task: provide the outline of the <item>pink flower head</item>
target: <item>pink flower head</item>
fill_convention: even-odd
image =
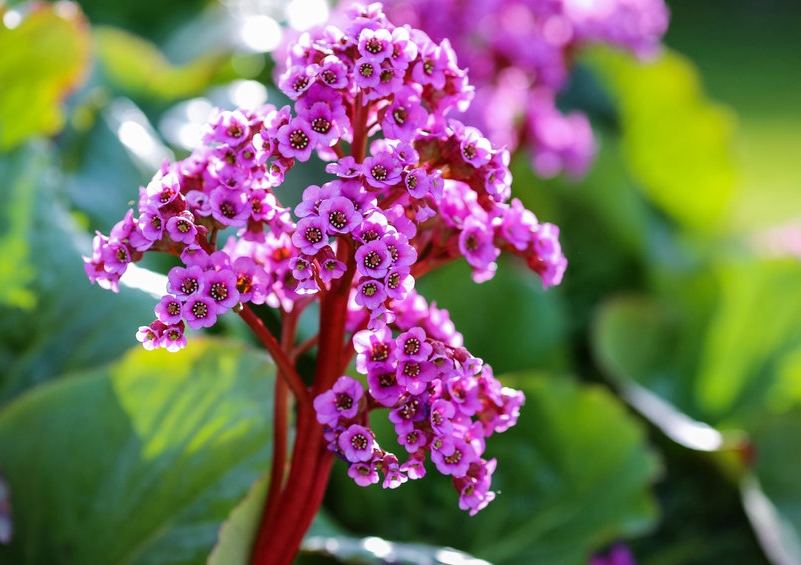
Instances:
[[[327,229],[329,233],[334,234],[338,233],[340,234],[349,233],[357,225],[361,223],[362,215],[355,210],[354,203],[349,199],[343,196],[326,199],[320,204],[319,211],[319,216],[327,220]]]
[[[308,216],[303,218],[298,222],[296,231],[292,234],[292,242],[301,253],[312,256],[328,244],[327,227],[329,222],[318,216]]]
[[[278,149],[281,155],[288,158],[294,158],[302,162],[308,161],[313,150],[317,142],[317,135],[307,121],[299,117],[295,117],[287,124],[280,127],[277,133],[278,145]]]
[[[332,388],[316,397],[314,401],[314,407],[317,415],[317,419],[321,424],[336,427],[341,419],[349,420],[354,418],[360,409],[360,401],[363,395],[363,389],[360,382],[348,376],[342,376],[335,383]]]
[[[383,152],[373,156],[367,157],[362,165],[362,170],[365,181],[368,185],[376,189],[384,189],[398,184],[401,180],[402,167],[398,157],[390,152]]]
[[[348,474],[354,481],[358,485],[363,487],[378,483],[380,478],[375,465],[371,460],[367,462],[360,462],[351,464],[348,469]]]
[[[373,450],[375,446],[375,441],[372,433],[369,429],[357,424],[352,424],[338,436],[337,444],[343,455],[347,461],[354,463],[370,461],[373,456]]]

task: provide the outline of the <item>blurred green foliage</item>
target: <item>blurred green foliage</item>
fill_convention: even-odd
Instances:
[[[757,563],[797,554],[801,529],[801,482],[797,478],[801,413],[801,265],[796,257],[767,256],[755,243],[754,230],[799,216],[798,161],[786,148],[800,145],[789,90],[799,77],[786,73],[781,58],[797,62],[801,49],[780,34],[767,38],[765,65],[752,54],[754,18],[785,30],[798,8],[773,0],[760,8],[741,1],[720,26],[722,3],[676,2],[670,38],[700,53],[700,74],[691,59],[671,51],[645,66],[617,52],[584,53],[569,99],[588,102],[602,149],[591,174],[581,183],[537,179],[522,158],[514,161],[515,193],[544,220],[559,224],[570,265],[563,286],[546,291],[514,261],[502,260],[496,279],[476,287],[462,262],[420,280],[421,293],[448,310],[470,349],[493,366],[503,382],[524,389],[528,399],[517,427],[490,440],[487,454],[498,457],[497,500],[473,519],[458,510],[451,485],[443,477],[429,477],[392,491],[355,487],[336,464],[323,515],[311,534],[358,541],[363,536],[457,547],[495,563],[580,563],[615,540],[629,541],[639,562],[652,565],[700,563]],[[22,18],[15,27],[0,26],[0,277],[0,469],[10,485],[15,533],[13,544],[0,548],[2,563],[201,563],[216,544],[215,562],[243,563],[264,483],[253,483],[269,466],[272,365],[243,341],[235,319],[219,328],[229,339],[195,338],[181,355],[142,351],[134,342],[136,327],[150,321],[156,298],[126,287],[117,296],[88,284],[81,266],[95,228],[106,232],[123,214],[163,157],[187,151],[169,143],[167,120],[186,98],[203,96],[219,104],[219,86],[256,74],[269,85],[269,66],[222,39],[234,19],[213,2],[123,2],[69,4],[14,4]],[[646,405],[631,400],[639,386],[681,417],[723,430],[721,445],[707,453],[691,449]],[[721,93],[744,66],[762,81],[732,93],[741,115],[710,101],[703,88],[709,76]],[[155,150],[150,158],[125,142],[118,126],[126,120],[137,125]],[[285,187],[298,192],[321,176],[320,167],[293,175]],[[368,564],[372,555],[338,557]],[[145,266],[163,272],[170,265],[156,261]],[[717,45],[719,61],[702,55]],[[243,71],[242,57],[257,63]]]

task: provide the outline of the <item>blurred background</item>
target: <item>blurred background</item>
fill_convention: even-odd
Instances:
[[[562,285],[545,291],[525,266],[504,259],[494,280],[475,286],[461,261],[418,281],[420,293],[449,311],[470,350],[491,364],[503,383],[523,389],[528,399],[517,427],[489,441],[487,453],[498,459],[497,500],[473,519],[459,512],[450,481],[434,475],[392,491],[353,486],[343,465],[335,466],[324,509],[308,539],[302,562],[405,563],[469,563],[465,555],[435,549],[446,545],[495,564],[611,562],[611,550],[648,565],[801,563],[801,35],[801,4],[791,0],[672,0],[662,56],[644,63],[615,48],[589,48],[579,53],[559,106],[588,114],[598,143],[598,155],[585,178],[540,178],[522,154],[513,159],[514,192],[541,220],[558,224],[569,266]],[[211,551],[217,563],[243,563],[262,484],[251,487],[270,465],[270,366],[235,318],[224,321],[179,354],[143,351],[133,335],[153,318],[152,283],[172,265],[168,258],[146,258],[141,275],[114,294],[90,285],[81,266],[96,229],[108,234],[165,159],[183,159],[198,142],[198,130],[213,108],[286,103],[274,85],[271,55],[286,28],[303,29],[323,22],[331,7],[323,0],[132,1],[75,3],[0,3],[0,474],[0,563],[203,563]],[[285,204],[324,174],[320,165],[291,171]]]

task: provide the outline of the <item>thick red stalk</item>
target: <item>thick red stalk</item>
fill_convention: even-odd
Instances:
[[[274,336],[268,331],[261,319],[245,304],[239,313],[270,354],[278,369],[278,377],[283,379],[292,391],[299,405],[311,406],[311,400],[309,392],[303,383],[288,356]]]

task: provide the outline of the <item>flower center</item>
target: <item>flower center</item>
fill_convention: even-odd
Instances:
[[[359,67],[359,72],[364,78],[369,78],[373,75],[374,71],[373,65],[369,63],[364,63]]]
[[[180,302],[175,301],[171,301],[167,306],[166,310],[170,316],[175,316],[180,314],[181,310]]]
[[[298,150],[302,150],[306,148],[309,143],[309,139],[307,135],[301,130],[294,130],[289,136],[290,146],[294,149]]]
[[[444,457],[445,462],[451,465],[458,464],[462,457],[461,450],[455,449],[452,455]]]
[[[337,410],[342,411],[349,410],[353,405],[353,398],[345,393],[337,393],[335,403]]]
[[[308,77],[304,76],[299,76],[295,81],[293,85],[293,89],[297,92],[299,92],[306,88],[309,82]]]
[[[347,217],[345,213],[341,211],[332,211],[329,215],[329,223],[337,229],[343,229],[347,224]]]
[[[197,279],[191,278],[187,278],[182,281],[180,288],[181,292],[188,295],[196,292],[199,288],[199,284]]]
[[[387,360],[389,356],[390,352],[390,347],[386,344],[381,343],[374,345],[371,351],[371,359],[376,362],[382,362]]]
[[[404,352],[408,355],[412,355],[417,354],[420,350],[420,341],[416,338],[412,337],[407,339],[404,345]]]
[[[308,227],[305,232],[305,237],[308,242],[314,244],[318,243],[322,240],[323,236],[321,230],[316,227]]]
[[[381,265],[382,261],[381,256],[375,251],[371,251],[366,255],[364,259],[364,266],[370,269],[375,269]]]
[[[208,306],[203,302],[196,302],[192,307],[192,312],[196,318],[205,318],[208,314]]]
[[[371,173],[374,178],[379,181],[383,181],[387,179],[388,173],[387,169],[381,164],[377,164],[371,169]]]
[[[397,125],[402,126],[406,121],[408,117],[408,111],[403,107],[399,107],[393,111],[392,115]]]
[[[404,367],[403,374],[411,378],[417,378],[421,372],[420,364],[416,363],[407,363]]]
[[[377,379],[379,384],[381,388],[387,388],[393,386],[397,383],[395,373],[385,373],[380,375],[379,375]]]
[[[337,81],[337,77],[335,73],[329,69],[324,71],[321,75],[323,81],[330,85],[335,83]]]
[[[322,117],[318,117],[311,121],[311,126],[314,131],[321,134],[325,134],[328,133],[331,127],[331,123],[326,119]]]
[[[351,444],[354,449],[358,450],[362,450],[366,449],[369,444],[367,439],[363,434],[359,433],[354,435],[351,439]]]
[[[376,294],[377,290],[377,286],[375,283],[371,282],[366,284],[362,287],[362,293],[367,296],[371,297]]]
[[[221,302],[227,298],[229,294],[229,290],[225,284],[221,282],[216,282],[211,285],[209,293],[212,298],[217,302]]]
[[[227,201],[220,204],[220,211],[224,217],[230,219],[236,216],[236,210],[235,206],[231,203]]]
[[[365,44],[365,50],[374,55],[379,53],[382,51],[383,47],[381,43],[377,38],[374,37],[367,40]]]

